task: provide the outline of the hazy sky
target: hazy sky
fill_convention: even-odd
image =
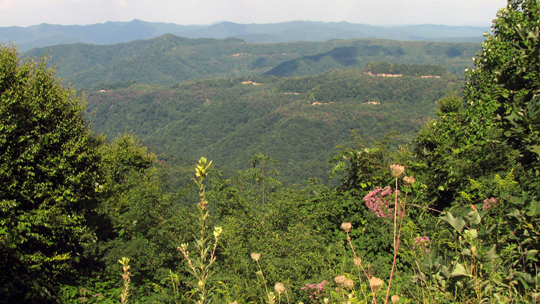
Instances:
[[[0,27],[13,26],[28,26],[42,23],[59,24],[83,24],[103,23],[109,21],[130,21],[134,19],[155,22],[166,22],[186,25],[191,24],[209,24],[220,21],[230,21],[240,23],[273,23],[296,20],[327,21],[343,21],[376,25],[431,24],[489,26],[494,18],[497,10],[507,4],[507,0],[0,0]]]

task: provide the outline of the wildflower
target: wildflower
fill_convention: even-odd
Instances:
[[[399,302],[400,298],[400,296],[396,295],[392,295],[391,298],[391,302],[394,304]]]
[[[214,230],[213,235],[214,233],[215,238],[218,238],[219,236],[222,232],[222,227],[215,227]]]
[[[392,201],[391,195],[394,193],[399,193],[399,191],[394,192],[390,187],[380,188],[382,187],[376,187],[373,191],[369,192],[364,198],[367,207],[374,213],[379,217],[386,217],[393,218],[393,209],[388,207]]]
[[[347,233],[349,233],[350,232],[352,228],[352,224],[349,222],[345,223],[342,223],[341,228]]]
[[[335,282],[339,285],[343,285],[345,282],[347,278],[346,279],[345,275],[339,275],[335,277]]]
[[[400,176],[404,173],[405,169],[403,166],[395,164],[394,164],[390,166],[390,168],[392,172],[392,176],[395,177],[402,177]]]
[[[499,200],[493,197],[489,198],[491,199],[487,199],[484,201],[483,210],[488,210],[490,209],[499,202]]]
[[[283,293],[284,291],[285,293],[285,288],[283,284],[281,283],[276,283],[275,287],[275,291],[279,294]]]
[[[417,248],[417,247],[421,249],[419,250],[425,250],[423,251],[428,252],[430,251],[425,248],[429,245],[430,241],[429,237],[426,236],[420,237],[419,236],[414,239],[415,246],[414,244],[413,249]]]
[[[263,274],[261,270],[260,270],[256,272],[257,275],[262,276]]]
[[[328,283],[326,280],[325,280],[318,284],[306,284],[305,287],[302,287],[301,290],[306,291],[311,293],[309,296],[309,298],[314,299],[312,298],[319,299],[318,294],[321,293],[324,287],[324,285]]]
[[[376,277],[372,277],[369,281],[370,285],[374,292],[379,292],[382,288],[383,283],[382,279]]]
[[[238,302],[236,301],[232,302],[228,304],[238,304]]]
[[[405,184],[406,187],[410,187],[415,181],[415,179],[416,178],[407,176],[403,178],[403,180]]]
[[[261,256],[261,254],[257,253],[251,253],[251,258],[257,262],[258,262]]]
[[[360,257],[356,256],[354,258],[354,264],[357,266],[361,266],[362,262],[362,259]]]
[[[329,303],[329,299],[328,298],[324,298],[323,302],[324,304],[328,304]]]

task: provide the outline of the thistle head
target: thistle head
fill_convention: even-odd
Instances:
[[[413,177],[407,176],[403,178],[403,180],[405,184],[406,187],[410,187],[415,181],[415,178]]]
[[[392,295],[391,298],[391,302],[394,304],[398,303],[400,299],[400,296],[398,295]]]
[[[357,266],[361,266],[362,262],[362,259],[360,257],[356,256],[354,258],[354,264]]]
[[[374,292],[378,292],[382,289],[383,281],[382,279],[376,277],[372,277],[369,281],[370,285]]]
[[[285,288],[284,284],[280,283],[276,283],[274,288],[277,293],[280,294],[284,292],[285,292]]]
[[[254,261],[258,262],[260,260],[261,254],[259,253],[251,253],[251,257]]]
[[[350,232],[352,228],[352,224],[349,222],[345,223],[342,223],[341,228],[347,233],[349,233]]]
[[[403,166],[395,164],[392,164],[390,167],[392,174],[393,177],[402,177],[400,176],[404,173],[405,169]]]
[[[352,290],[354,286],[354,281],[351,279],[349,279],[347,278],[344,283],[344,287],[350,290]]]
[[[339,275],[335,277],[335,282],[340,286],[344,284],[347,279],[345,275]]]

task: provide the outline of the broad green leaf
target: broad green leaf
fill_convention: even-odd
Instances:
[[[487,261],[490,261],[499,258],[499,257],[496,253],[496,245],[493,245],[491,249],[486,253],[486,257]]]
[[[477,209],[473,209],[467,216],[467,219],[470,224],[473,225],[479,224],[481,221],[481,217]]]
[[[530,204],[527,209],[529,210],[526,214],[529,216],[535,216],[539,214],[540,214],[540,202],[533,200]]]
[[[465,221],[460,217],[455,218],[450,212],[446,212],[443,217],[442,215],[440,218],[440,219],[445,221],[449,223],[452,226],[459,232],[461,232],[466,225]]]
[[[466,268],[462,265],[459,263],[457,263],[453,270],[451,274],[452,277],[467,276],[467,277],[471,275],[470,274]]]

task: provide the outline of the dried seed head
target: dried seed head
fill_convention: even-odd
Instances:
[[[261,254],[257,253],[251,253],[251,258],[257,262],[258,262],[261,256]]]
[[[347,278],[346,279],[345,275],[339,275],[335,277],[335,281],[339,286],[340,284],[340,286],[344,284]]]
[[[324,298],[323,302],[324,304],[328,304],[329,303],[329,299],[328,298]]]
[[[236,301],[232,302],[228,303],[230,304],[238,304],[238,302]]]
[[[275,291],[279,294],[283,293],[284,291],[285,293],[285,288],[283,284],[281,283],[276,283],[275,287]]]
[[[403,166],[395,164],[394,164],[390,166],[390,167],[392,174],[393,177],[399,177],[404,173],[405,169]]]
[[[382,279],[375,277],[373,277],[369,280],[370,284],[370,285],[374,292],[379,292],[382,288],[383,283]]]
[[[398,303],[400,299],[400,296],[396,295],[392,295],[394,296],[391,296],[391,302],[394,304]]]
[[[256,275],[263,276],[263,274],[261,270],[260,270],[255,273],[258,274]]]
[[[346,279],[344,283],[344,287],[350,290],[354,287],[354,281],[351,279]]]
[[[342,223],[341,228],[347,233],[349,233],[350,232],[352,228],[352,224],[349,222],[345,223]]]
[[[409,187],[415,182],[415,178],[407,176],[403,178],[403,180],[405,184],[405,186]]]
[[[354,264],[357,266],[361,266],[362,262],[362,259],[360,257],[356,256],[355,256],[354,260]]]

